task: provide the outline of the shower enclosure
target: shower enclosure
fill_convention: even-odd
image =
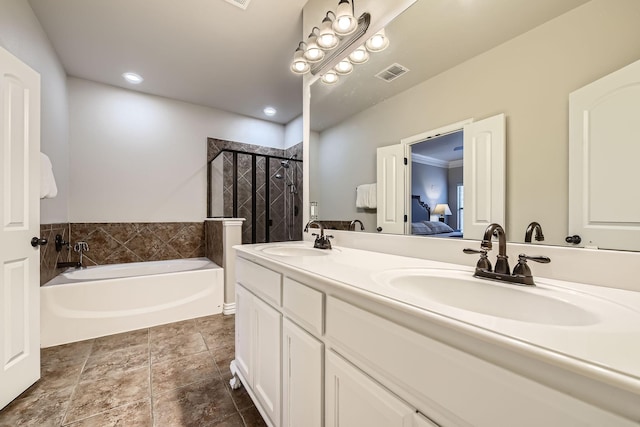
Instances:
[[[302,174],[301,147],[295,146],[288,150],[271,149],[245,144],[234,143],[240,147],[223,147],[213,154],[208,163],[208,217],[228,217],[245,218],[242,229],[242,243],[262,243],[302,239]]]

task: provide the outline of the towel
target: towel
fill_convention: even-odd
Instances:
[[[356,193],[356,208],[364,208],[375,209],[377,206],[377,187],[376,182],[372,184],[364,184],[357,186]]]
[[[40,198],[54,198],[57,194],[57,187],[53,173],[51,161],[47,155],[40,153]]]

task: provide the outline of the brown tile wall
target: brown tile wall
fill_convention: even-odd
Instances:
[[[204,221],[205,235],[205,256],[220,266],[223,266],[223,223],[220,221]]]
[[[68,261],[70,256],[69,250],[64,246],[60,252],[55,251],[55,238],[56,234],[60,234],[65,241],[69,240],[69,223],[60,223],[56,224],[42,224],[40,227],[40,237],[48,240],[48,244],[40,247],[40,285],[44,284],[56,276],[61,271],[56,268],[56,262],[61,262]]]
[[[41,236],[48,239],[49,243],[41,248],[41,285],[50,280],[63,270],[56,268],[56,263],[62,261],[78,261],[78,254],[73,251],[73,245],[80,240],[89,244],[89,251],[84,253],[83,266],[188,258],[205,256],[204,224],[200,222],[169,222],[167,223],[92,223],[46,224],[41,225]],[[59,253],[55,251],[54,242],[55,234],[61,234],[63,239],[71,242],[71,251],[64,248]]]

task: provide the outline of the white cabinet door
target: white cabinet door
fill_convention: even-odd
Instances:
[[[318,340],[289,320],[284,318],[283,325],[283,411],[282,417],[283,421],[282,425],[286,427],[322,427],[322,376],[323,344]]]
[[[405,211],[405,151],[406,147],[403,143],[390,146],[377,148],[377,225],[381,233],[392,234],[405,234],[405,223],[404,219]]]
[[[242,375],[249,384],[253,384],[253,371],[251,362],[252,348],[254,340],[252,332],[253,295],[237,283],[236,288],[236,303],[235,326],[235,362]]]
[[[581,235],[583,244],[609,249],[640,250],[640,199],[637,188],[640,177],[638,162],[640,155],[640,129],[638,112],[640,108],[640,61],[637,61],[570,94],[569,197],[569,234]]]
[[[0,46],[0,243],[0,365],[0,410],[40,377],[40,331],[39,250],[30,245],[31,237],[39,237],[40,229],[39,197],[40,107],[40,76],[30,68]]]
[[[409,427],[414,425],[414,418],[415,410],[333,352],[329,351],[326,354],[326,365],[325,386],[326,394],[325,405],[326,427]]]
[[[483,234],[488,225],[492,223],[498,223],[505,227],[506,183],[506,153],[505,114],[500,114],[464,126],[464,150],[463,154],[464,170],[464,239],[482,239]]]
[[[275,426],[280,426],[281,384],[281,320],[283,315],[259,298],[253,297],[253,307],[255,318],[253,325],[255,332],[255,348],[253,362],[253,390],[265,411]]]

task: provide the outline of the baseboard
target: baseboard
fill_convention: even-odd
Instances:
[[[223,315],[230,315],[235,314],[235,310],[236,306],[235,302],[231,303],[223,303]]]

